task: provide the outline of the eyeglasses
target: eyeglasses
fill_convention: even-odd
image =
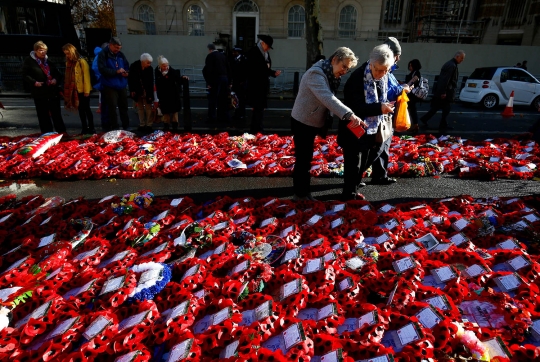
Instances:
[[[341,67],[343,71],[347,72],[346,73],[350,72],[350,70],[351,68],[342,63]]]
[[[385,74],[388,73],[389,69],[385,67],[383,68],[378,68],[374,65],[370,63],[371,68],[372,72],[381,73]]]

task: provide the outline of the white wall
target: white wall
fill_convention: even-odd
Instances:
[[[528,69],[533,75],[540,76],[540,64],[534,59],[540,59],[540,46],[508,46],[486,45],[443,44],[435,43],[402,43],[402,54],[400,64],[402,72],[406,72],[406,68],[409,61],[415,58],[419,59],[423,67],[422,72],[429,73],[438,73],[442,65],[451,58],[457,50],[463,49],[466,53],[466,58],[459,68],[461,75],[469,75],[476,67],[513,65],[524,60],[528,60]],[[189,36],[162,35],[158,36],[144,35],[124,35],[120,36],[123,44],[122,50],[130,63],[138,59],[141,53],[148,52],[153,56],[157,65],[157,55],[164,55],[172,65],[184,66],[197,65],[203,65],[207,52],[206,45],[215,40],[214,36],[193,37]],[[274,69],[289,67],[304,68],[306,61],[306,49],[304,40],[286,39],[275,39],[271,53]],[[373,41],[335,40],[324,41],[325,56],[329,57],[338,46],[349,46],[359,58],[361,62],[367,60],[371,49],[380,43]]]

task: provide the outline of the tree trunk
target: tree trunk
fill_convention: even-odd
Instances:
[[[305,35],[306,43],[306,69],[309,69],[313,64],[323,53],[323,49],[322,28],[319,21],[320,7],[320,0],[305,0],[306,31]]]

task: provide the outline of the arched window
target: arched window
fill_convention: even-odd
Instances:
[[[250,0],[241,0],[236,3],[233,12],[259,12],[259,8],[258,8],[257,4]]]
[[[294,5],[289,9],[288,18],[288,37],[296,38],[300,38],[304,37],[305,21],[305,10],[302,6],[298,5]]]
[[[340,13],[339,24],[339,38],[355,38],[357,15],[357,10],[352,5],[347,5],[341,9]]]
[[[196,5],[190,5],[188,8],[187,13],[188,35],[193,36],[203,36],[204,34],[205,23],[204,22],[204,14],[203,10],[200,6]]]
[[[138,20],[140,20],[144,22],[146,30],[146,34],[150,35],[154,35],[156,34],[156,30],[154,14],[154,10],[148,5],[141,5],[138,9]]]

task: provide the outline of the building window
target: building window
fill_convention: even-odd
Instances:
[[[339,24],[339,38],[355,38],[356,27],[357,11],[352,5],[348,5],[341,9],[340,13]]]
[[[526,1],[514,1],[512,2],[508,2],[507,5],[506,20],[505,18],[504,25],[507,26],[519,26],[523,25],[524,21],[525,13],[525,9]]]
[[[250,0],[242,0],[235,4],[235,6],[233,12],[259,12],[258,6],[252,1]]]
[[[156,28],[155,24],[154,11],[150,6],[146,5],[141,5],[138,9],[138,20],[143,21],[146,29],[146,34],[149,35],[155,35],[156,33]]]
[[[305,9],[299,5],[295,5],[289,9],[288,18],[288,37],[295,38],[300,38],[304,37],[305,21]]]
[[[387,0],[384,15],[384,22],[387,23],[401,23],[402,14],[403,10],[403,0]]]
[[[200,6],[196,5],[190,5],[187,11],[188,35],[193,36],[204,36],[204,14],[203,10]]]

